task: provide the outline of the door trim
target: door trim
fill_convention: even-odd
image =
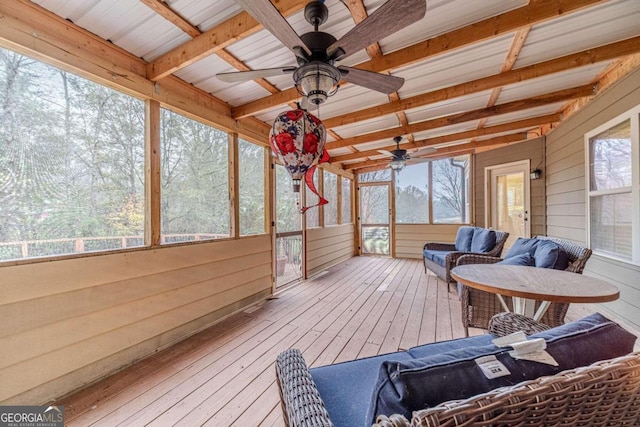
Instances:
[[[501,170],[512,169],[520,169],[524,171],[525,199],[526,204],[525,207],[528,217],[526,221],[525,234],[531,237],[531,185],[529,177],[530,165],[530,159],[523,160],[484,167],[484,192],[485,204],[484,208],[485,212],[485,222],[484,226],[488,229],[491,225],[494,206],[492,206],[492,172]]]
[[[357,218],[358,216],[358,227],[357,231],[359,240],[358,251],[358,255],[375,256],[388,256],[395,257],[394,229],[392,221],[393,199],[392,190],[393,192],[392,182],[388,181],[381,181],[379,182],[374,182],[358,183],[357,189],[358,207]],[[376,254],[363,253],[363,248],[364,242],[362,234],[363,223],[362,222],[362,216],[360,210],[363,207],[360,200],[361,194],[360,187],[372,187],[374,186],[386,186],[387,190],[389,211],[388,220],[388,224],[379,224],[388,226],[389,232],[389,254],[380,255]],[[365,224],[368,225],[378,225],[376,224]]]

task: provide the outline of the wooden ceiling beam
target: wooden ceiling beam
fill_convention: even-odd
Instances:
[[[640,52],[640,36],[591,49],[505,72],[418,95],[395,102],[368,108],[344,115],[331,118],[323,119],[325,126],[331,128],[386,115],[401,111],[420,107],[434,103],[515,83],[608,60],[614,59],[634,53]]]
[[[435,152],[420,156],[419,158],[423,158],[434,159],[450,157],[453,155],[459,155],[463,153],[473,152],[477,148],[481,148],[499,145],[503,145],[522,141],[527,139],[527,132],[518,132],[493,138],[488,140],[478,141],[441,148]],[[367,168],[381,164],[388,165],[390,159],[376,159],[357,163],[345,164],[342,166],[348,170]]]
[[[514,38],[511,44],[500,72],[503,73],[512,70],[525,43],[527,37],[531,29],[531,26],[527,26],[516,31]],[[492,92],[487,103],[487,107],[490,107],[496,104],[502,91],[502,87],[495,87]],[[478,128],[484,127],[487,120],[487,118],[479,120]]]
[[[138,0],[168,21],[172,23],[184,32],[193,38],[195,38],[202,34],[200,30],[171,8],[164,1],[158,0]]]
[[[490,117],[524,110],[541,106],[592,95],[595,87],[590,84],[532,97],[527,99],[519,100],[480,109],[458,113],[412,124],[406,128],[402,126],[371,133],[327,143],[327,149],[332,149],[355,145],[405,134],[419,132]],[[405,143],[400,147],[405,149]]]
[[[153,81],[159,80],[208,56],[229,45],[258,31],[263,28],[260,24],[245,11],[241,12],[202,34],[162,55],[146,66],[147,78]],[[283,16],[288,16],[303,9],[309,0],[280,0],[275,5]]]
[[[389,159],[377,159],[375,160],[370,160],[362,162],[343,165],[346,170],[353,171],[354,174],[363,172],[364,171],[370,171],[383,169],[389,167]],[[442,154],[436,153],[423,157],[431,160],[436,160],[448,158],[458,155],[473,154],[474,150],[472,149],[465,150],[461,150],[454,153],[449,152]]]
[[[438,136],[401,145],[403,149],[408,149],[420,148],[484,136],[530,128],[549,123],[554,123],[560,121],[562,116],[559,112],[547,115],[531,118],[488,127]],[[345,161],[353,160],[370,156],[377,156],[381,154],[377,150],[385,150],[389,151],[395,149],[395,146],[388,146],[370,150],[363,151],[356,153],[332,157],[331,161],[341,163]]]
[[[170,7],[164,2],[160,0],[139,0],[165,19],[175,25],[191,37],[195,38],[203,34],[202,32]],[[216,51],[216,55],[240,71],[249,71],[250,67],[223,48]],[[253,80],[259,85],[272,94],[280,92],[280,90],[263,78]]]
[[[538,0],[531,1],[525,6],[472,24],[416,44],[364,62],[355,66],[361,69],[378,72],[389,71],[437,55],[484,40],[517,30],[522,27],[536,24],[590,6],[602,3],[607,0]],[[297,99],[299,95],[294,87],[274,95],[268,96],[237,107],[232,111],[235,118],[245,117]]]

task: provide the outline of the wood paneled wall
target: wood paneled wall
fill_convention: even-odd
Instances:
[[[482,227],[486,226],[485,210],[486,206],[485,193],[485,168],[498,165],[529,159],[532,170],[538,167],[544,171],[543,158],[544,154],[543,137],[485,152],[474,155],[474,192],[473,196],[474,206],[474,220],[475,224]],[[531,223],[531,236],[546,234],[545,225],[545,190],[544,179],[530,180],[530,202],[531,212],[529,216]]]
[[[557,128],[547,135],[546,148],[547,235],[571,240],[582,245],[586,244],[587,234],[585,160],[585,150],[584,135],[615,117],[640,104],[640,69],[637,69],[601,93],[582,110],[570,117]],[[621,296],[619,300],[606,304],[606,308],[614,312],[636,327],[640,324],[640,267],[593,254],[585,269],[585,274],[596,276],[612,282],[620,288]]]
[[[271,240],[269,234],[239,239],[99,255],[2,267],[0,271],[0,360],[0,404],[37,404],[46,402],[96,380],[206,327],[220,319],[270,295],[272,282]]]
[[[312,228],[307,231],[307,256],[306,260],[307,268],[307,275],[311,276],[333,265],[350,258],[355,255],[354,239],[354,231],[355,229],[353,224],[343,224],[345,225],[330,226],[323,228]]]
[[[409,258],[422,259],[422,253],[424,244],[428,241],[445,242],[455,243],[456,233],[461,224],[395,224],[395,254],[397,258]]]

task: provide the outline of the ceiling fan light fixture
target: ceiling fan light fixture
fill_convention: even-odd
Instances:
[[[406,163],[404,159],[399,159],[397,158],[390,161],[389,165],[393,171],[399,172],[405,167]]]
[[[298,92],[302,95],[307,97],[310,103],[318,105],[324,103],[327,98],[335,94],[339,88],[338,83],[341,77],[340,71],[331,65],[320,62],[311,62],[300,67],[295,71],[293,76]]]

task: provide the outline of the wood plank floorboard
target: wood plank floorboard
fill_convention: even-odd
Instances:
[[[331,268],[313,278],[278,292],[272,298],[222,321],[58,402],[65,406],[67,426],[249,426],[284,427],[273,363],[279,352],[292,347],[302,351],[309,366],[318,366],[396,351],[417,345],[464,337],[457,291],[449,288],[431,272],[425,272],[421,261],[378,257],[355,257]],[[595,311],[593,305],[572,305],[566,320],[574,320]],[[470,335],[483,334],[485,330],[470,328]]]

